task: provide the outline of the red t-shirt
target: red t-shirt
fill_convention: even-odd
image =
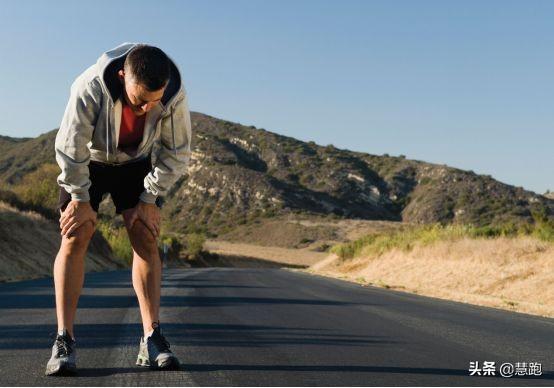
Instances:
[[[118,144],[118,148],[126,150],[136,150],[140,144],[143,137],[146,114],[137,117],[130,106],[124,102],[122,104],[122,112],[121,121]]]

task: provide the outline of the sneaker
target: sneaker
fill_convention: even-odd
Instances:
[[[76,370],[76,351],[75,347],[76,343],[74,339],[71,338],[66,329],[62,331],[58,332],[52,349],[52,355],[46,366],[45,375],[54,375],[73,374]]]
[[[170,370],[179,369],[180,365],[176,356],[171,352],[169,343],[161,333],[161,329],[157,326],[151,335],[145,339],[141,336],[139,352],[136,365],[156,369],[163,369]]]

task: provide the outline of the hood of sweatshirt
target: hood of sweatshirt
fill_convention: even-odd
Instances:
[[[124,62],[128,53],[140,43],[124,43],[102,54],[97,60],[96,65],[101,85],[105,93],[109,98],[105,100],[107,105],[111,103],[112,108],[115,101],[123,94],[123,86],[118,77],[118,71],[123,68]],[[177,66],[173,60],[169,57],[170,65],[170,76],[168,84],[161,99],[160,104],[163,111],[170,110],[171,115],[173,115],[173,103],[182,88],[181,75]],[[111,153],[115,153],[115,150],[110,150],[110,126],[106,125],[106,151],[108,161]],[[173,134],[174,133],[173,122],[173,116],[171,118]],[[108,117],[107,123],[111,122]],[[107,113],[111,109],[106,109]],[[115,143],[113,138],[111,143]],[[175,143],[173,145],[175,152]]]

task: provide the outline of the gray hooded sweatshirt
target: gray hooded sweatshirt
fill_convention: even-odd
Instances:
[[[125,43],[101,55],[96,63],[79,75],[72,85],[69,99],[55,142],[56,159],[62,171],[56,182],[70,194],[73,200],[89,202],[89,191],[90,183],[88,165],[90,160],[116,165],[132,162],[150,156],[155,148],[153,167],[144,180],[144,191],[140,197],[141,201],[148,203],[155,203],[157,197],[165,195],[178,178],[184,173],[191,155],[191,124],[187,98],[178,67],[171,61],[170,79],[160,103],[146,113],[143,138],[135,153],[129,153],[118,149],[119,128],[121,121],[123,87],[117,76],[117,71],[122,69],[126,56],[137,43]]]

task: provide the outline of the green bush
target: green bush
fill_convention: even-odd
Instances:
[[[546,207],[544,207],[537,209],[533,209],[531,213],[534,221],[534,227],[530,234],[544,241],[554,242],[554,220]]]
[[[426,185],[431,182],[431,178],[429,177],[423,177],[420,182],[420,185]]]
[[[175,235],[161,235],[158,241],[158,245],[160,257],[163,257],[164,253],[163,254],[164,245],[168,246],[167,259],[178,259],[180,251],[181,251],[182,245],[179,238]]]
[[[203,246],[205,242],[206,238],[203,233],[191,233],[186,235],[186,251],[190,258],[194,259],[198,258],[203,250]]]
[[[54,164],[43,164],[36,170],[24,176],[20,182],[12,187],[12,191],[25,203],[33,207],[40,207],[48,209],[53,209],[57,206],[59,191],[59,186],[57,183],[57,177],[60,172],[59,167]]]
[[[359,255],[362,249],[366,246],[373,244],[375,240],[378,236],[373,234],[371,235],[367,235],[360,238],[351,242],[336,245],[330,248],[330,252],[334,253],[343,259],[352,258]]]
[[[100,220],[97,225],[97,228],[109,244],[115,256],[125,261],[128,265],[132,264],[133,253],[131,244],[126,231],[125,227],[114,227],[108,222]]]
[[[554,221],[543,219],[531,224],[524,224],[518,225],[511,223],[502,225],[477,227],[470,225],[443,225],[439,224],[409,227],[386,233],[376,233],[364,236],[353,241],[333,246],[330,251],[343,259],[350,259],[361,255],[376,256],[392,249],[411,250],[416,244],[423,245],[429,245],[439,241],[453,241],[465,238],[486,238],[531,236],[546,242],[554,242]]]
[[[535,237],[541,240],[549,242],[554,242],[554,221],[542,221],[537,223],[531,233]]]

